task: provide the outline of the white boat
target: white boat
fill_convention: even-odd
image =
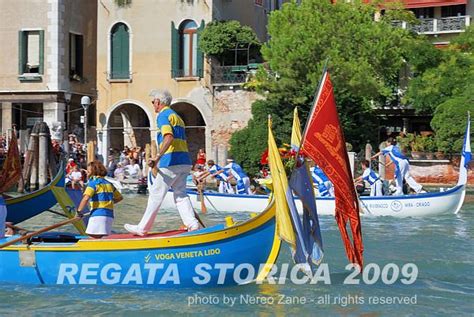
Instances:
[[[452,213],[458,213],[463,205],[467,180],[467,170],[466,166],[469,162],[471,156],[470,139],[470,119],[468,119],[460,167],[459,179],[457,185],[445,191],[408,195],[375,197],[361,196],[359,200],[361,214],[365,216],[421,217]],[[259,212],[265,208],[269,202],[269,197],[266,195],[249,195],[225,194],[210,192],[203,192],[202,198],[208,211],[214,211],[218,213],[235,212]],[[317,197],[316,202],[318,214],[323,215],[335,215],[335,198]],[[191,199],[194,208],[201,209],[201,196],[198,192],[189,190],[188,193]],[[172,192],[168,192],[162,205],[166,209],[175,208]],[[302,205],[300,199],[294,199],[299,213],[302,214]]]
[[[374,197],[364,196],[360,197],[360,205],[361,215],[367,216],[421,217],[450,213],[457,213],[460,209],[463,203],[465,194],[465,185],[458,185],[443,192],[426,193],[414,195],[390,196]],[[204,200],[207,210],[218,213],[239,212],[259,212],[265,208],[269,201],[269,196],[263,195],[251,195],[223,194],[211,192],[204,192],[202,196]],[[335,205],[335,198],[316,198],[318,215],[334,215]],[[194,208],[201,210],[201,200],[198,192],[189,190],[188,193],[191,199]],[[165,198],[161,208],[170,209],[175,209],[172,192],[169,192]],[[302,214],[302,207],[300,199],[295,199],[296,205],[299,213]]]
[[[118,180],[118,179],[106,176],[105,179],[114,185],[114,186],[119,192],[124,193],[137,192],[137,191],[139,187],[139,183],[138,179],[128,179]]]

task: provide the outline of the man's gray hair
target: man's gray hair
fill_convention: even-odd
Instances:
[[[160,103],[165,105],[170,106],[172,101],[172,96],[170,92],[167,90],[155,89],[150,92],[150,97],[151,95],[154,99],[158,99],[160,102]]]

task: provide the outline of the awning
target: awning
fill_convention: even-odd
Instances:
[[[408,9],[415,8],[437,7],[446,6],[463,5],[467,4],[467,0],[403,0],[404,7]],[[396,0],[386,0],[385,3],[393,2]],[[368,3],[372,1],[370,0],[364,0],[364,2]],[[381,5],[383,6],[383,2]]]
[[[467,4],[467,0],[443,0],[445,1],[439,0],[404,0],[403,3],[404,3],[406,8],[419,8],[432,7],[449,6]]]

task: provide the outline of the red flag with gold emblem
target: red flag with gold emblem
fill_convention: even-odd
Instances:
[[[336,106],[333,88],[330,78],[329,73],[325,71],[310,114],[303,137],[301,151],[309,157],[320,167],[335,186],[335,207],[336,205],[335,217],[341,233],[347,256],[352,263],[358,263],[362,268],[363,262],[363,248],[358,199],[356,193],[353,183],[353,179],[343,133],[341,128]],[[348,221],[351,229],[353,242],[348,234],[347,226]]]
[[[16,136],[14,131],[9,146],[7,155],[1,172],[0,173],[0,193],[4,192],[13,186],[17,184],[21,176],[21,164],[20,157],[17,140]]]

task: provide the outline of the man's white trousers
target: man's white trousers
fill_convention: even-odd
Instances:
[[[173,190],[174,200],[179,213],[184,224],[188,229],[193,230],[199,228],[199,223],[195,216],[193,208],[189,197],[186,192],[186,178],[189,174],[191,167],[190,165],[177,165],[159,169],[156,177],[153,177],[152,173],[149,173],[148,182],[149,196],[146,210],[138,226],[138,230],[142,232],[149,232],[152,228],[158,211],[170,187]]]
[[[396,172],[396,179],[395,177],[396,183],[396,187],[397,189],[394,195],[403,195],[403,180],[404,178],[407,183],[416,193],[420,193],[422,189],[422,185],[418,184],[409,173],[409,164],[407,160],[402,160],[398,162],[398,166],[399,170],[397,171]]]

